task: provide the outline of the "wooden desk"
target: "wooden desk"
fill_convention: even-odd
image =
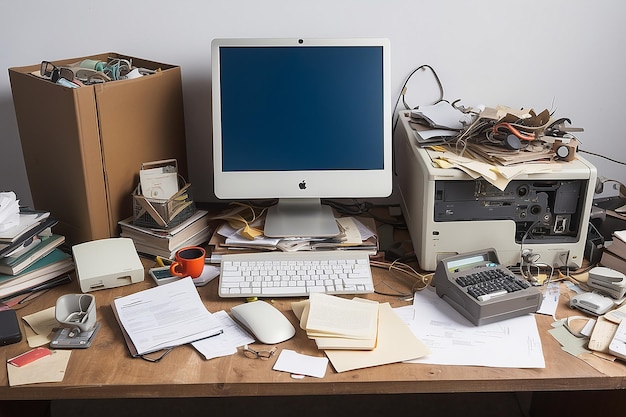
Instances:
[[[271,369],[275,359],[267,361],[248,359],[240,353],[206,361],[190,346],[179,346],[158,364],[130,357],[119,327],[113,316],[110,304],[115,297],[148,288],[155,284],[147,276],[144,282],[114,289],[96,291],[97,317],[102,326],[92,346],[85,350],[74,350],[63,382],[13,387],[8,386],[6,370],[0,373],[0,399],[143,398],[269,396],[418,393],[551,391],[576,390],[614,390],[626,388],[626,367],[623,363],[615,364],[616,376],[606,376],[584,362],[562,351],[559,344],[547,332],[552,321],[552,317],[536,316],[542,341],[546,365],[545,369],[509,369],[463,366],[446,366],[400,363],[336,374],[330,365],[324,378],[293,379],[288,373],[278,372]],[[70,292],[81,293],[75,280],[71,284],[54,289],[34,300],[17,312],[20,317],[54,306],[57,298],[62,294]],[[228,309],[242,300],[218,298],[215,280],[198,291],[210,312]],[[294,338],[279,345],[279,348],[293,349],[303,354],[323,355],[300,329]],[[25,341],[0,348],[1,361],[30,349]],[[296,324],[290,305],[294,299],[276,299],[274,304]],[[372,299],[391,303],[394,308],[408,304],[392,297],[371,295]],[[375,282],[383,279],[388,272],[374,268]],[[578,314],[561,305],[558,317]],[[562,303],[569,295],[562,294]]]

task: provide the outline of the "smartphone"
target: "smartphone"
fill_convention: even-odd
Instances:
[[[22,334],[20,328],[16,312],[13,309],[5,308],[0,310],[0,346],[6,345],[19,342],[22,338]]]

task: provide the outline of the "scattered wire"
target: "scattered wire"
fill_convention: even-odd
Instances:
[[[409,265],[398,261],[388,262],[371,260],[370,265],[374,267],[385,269],[395,278],[403,281],[411,285],[410,292],[404,292],[395,288],[385,280],[381,281],[381,283],[394,292],[392,293],[388,293],[377,290],[374,291],[379,295],[394,296],[407,300],[412,299],[415,292],[424,290],[431,284],[434,273],[422,274],[418,272]]]
[[[399,94],[394,107],[393,112],[397,109],[400,102],[402,100],[404,106],[407,110],[411,110],[410,106],[406,103],[405,99],[405,95],[407,91],[407,87],[408,83],[415,73],[419,71],[419,70],[428,69],[430,70],[435,78],[437,84],[440,92],[440,97],[435,103],[444,100],[444,89],[439,77],[434,69],[430,65],[424,64],[412,70],[405,80],[402,86],[400,94]],[[392,115],[393,118],[394,116],[396,121],[392,120],[392,126],[393,124],[392,132],[396,133],[395,131],[399,118]],[[413,107],[418,108],[419,106]]]

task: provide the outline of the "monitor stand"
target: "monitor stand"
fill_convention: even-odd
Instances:
[[[264,229],[264,235],[268,237],[333,237],[339,235],[339,230],[331,207],[326,205],[322,205],[320,199],[312,198],[306,199],[279,199],[278,204],[270,207],[267,213]]]

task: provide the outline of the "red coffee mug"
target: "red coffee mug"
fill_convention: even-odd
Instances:
[[[176,251],[175,260],[170,267],[170,271],[173,275],[181,277],[189,276],[192,278],[197,278],[202,274],[205,262],[206,251],[202,247],[194,246],[184,247]]]

